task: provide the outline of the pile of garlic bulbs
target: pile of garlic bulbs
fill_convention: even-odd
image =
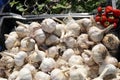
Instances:
[[[102,28],[102,26],[98,24],[96,24],[92,16],[90,17],[92,18],[84,18],[76,20],[74,20],[71,16],[67,16],[69,17],[63,20],[63,21],[56,18],[49,18],[45,19],[41,22],[32,22],[29,24],[25,24],[18,21],[16,23],[19,25],[15,28],[16,29],[8,34],[5,34],[5,44],[7,49],[1,52],[0,53],[2,56],[0,60],[0,80],[120,80],[120,64],[116,58],[113,56],[117,54],[116,51],[117,51],[120,44],[120,41],[117,36],[109,32],[113,27],[113,25],[111,25],[106,28]]]

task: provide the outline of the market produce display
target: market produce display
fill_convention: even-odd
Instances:
[[[56,18],[49,18],[45,19],[40,22],[31,22],[30,24],[24,23],[17,21],[15,22],[19,25],[15,28],[15,30],[10,32],[9,34],[5,34],[5,44],[7,49],[1,52],[0,53],[2,56],[0,59],[0,80],[120,80],[120,64],[116,58],[112,55],[118,54],[113,51],[117,51],[120,44],[120,42],[119,38],[115,35],[111,33],[109,33],[110,30],[115,28],[117,23],[115,24],[114,22],[105,27],[102,25],[97,24],[92,16],[89,18],[84,18],[75,20],[70,16],[69,16],[63,20],[60,20]],[[97,10],[101,12],[101,8],[97,8],[99,9]],[[96,18],[98,17],[97,15]]]

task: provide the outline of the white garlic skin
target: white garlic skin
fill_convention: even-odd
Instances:
[[[15,43],[17,40],[18,36],[16,32],[13,32],[9,33],[9,34],[6,40],[5,41],[5,45],[8,50],[9,50],[14,47]]]
[[[19,27],[15,28],[16,31],[19,37],[19,38],[23,38],[28,36],[29,35],[29,31],[28,28],[27,28],[23,26],[17,26]]]
[[[34,38],[39,46],[41,44],[45,41],[46,37],[46,36],[43,30],[41,29],[39,29],[35,31],[34,34]]]
[[[83,60],[86,64],[90,66],[90,65],[94,65],[95,63],[92,57],[92,51],[88,50],[84,50],[84,51],[81,55],[83,59]]]
[[[89,34],[82,34],[78,36],[77,41],[78,45],[82,48],[84,49],[88,49],[90,46],[94,45],[94,42],[90,41],[89,42],[88,35]]]
[[[60,41],[60,39],[55,35],[49,35],[51,36],[47,37],[47,40],[46,38],[45,44],[49,46],[50,45],[54,45],[59,43]]]
[[[49,48],[47,52],[48,52],[47,56],[53,58],[54,58],[59,55],[58,50],[59,49],[55,46],[53,46]]]
[[[108,50],[107,49],[103,44],[100,43],[96,45],[92,48],[92,54],[93,60],[98,64],[102,64],[100,63],[104,62],[104,60],[108,54]]]
[[[102,41],[105,46],[109,49],[114,50],[114,49],[118,49],[120,42],[120,41],[117,36],[116,36],[113,34],[106,34],[103,39]]]
[[[87,70],[84,66],[80,65],[75,65],[71,67],[70,70],[70,74],[69,72],[70,76],[70,80],[87,80]]]
[[[14,80],[32,80],[32,75],[30,70],[26,68],[22,68],[19,72],[17,78]]]
[[[37,22],[32,22],[29,26],[30,33],[31,32],[33,32],[37,29],[41,28],[41,25]]]
[[[54,32],[54,34],[58,36],[59,37],[63,36],[62,35],[62,31],[65,29],[65,25],[63,24],[58,24],[57,23],[56,28]]]
[[[75,38],[71,37],[67,37],[67,39],[66,37],[64,41],[65,43],[68,48],[72,48],[76,47],[77,44],[75,43],[77,43]]]
[[[118,60],[116,58],[109,55],[107,57],[106,55],[105,62],[107,64],[113,64],[115,66],[119,65],[118,64]]]
[[[50,76],[52,80],[68,80],[64,73],[63,71],[62,73],[62,70],[55,68],[57,69],[55,69],[51,71],[51,75]]]
[[[73,55],[69,58],[68,62],[70,66],[77,65],[82,65],[83,64],[83,60],[81,56],[79,55]]]
[[[117,69],[114,65],[110,64],[102,64],[99,69],[99,73],[101,78],[105,78],[104,77],[111,74],[116,75]]]
[[[21,44],[20,49],[24,51],[32,51],[34,48],[35,44],[35,40],[31,38],[27,37],[26,37],[21,40]]]
[[[32,72],[36,70],[34,66],[31,64],[28,63],[23,66],[23,67],[28,69]]]
[[[76,23],[74,19],[68,17],[68,20],[66,26],[66,30],[65,28],[66,32],[65,37],[67,37],[71,36],[76,37],[80,34],[80,30],[81,28],[78,23]]]
[[[36,73],[35,76],[35,80],[51,80],[50,77],[51,76],[46,73],[41,71],[40,71]]]
[[[34,62],[38,62],[41,61],[46,57],[46,53],[44,51],[40,51],[38,48],[38,46],[39,45],[35,44],[35,51],[34,51],[28,56],[30,60],[30,61]]]
[[[85,18],[81,19],[75,21],[80,25],[82,25],[82,27],[85,32],[89,30],[89,29],[92,25],[92,23],[91,19]]]
[[[66,49],[63,53],[62,58],[67,61],[68,61],[71,56],[75,54],[73,49],[70,48]]]
[[[24,64],[24,60],[27,56],[27,53],[23,51],[21,51],[17,53],[18,54],[14,56],[14,60],[16,65],[18,66],[22,66]]]
[[[15,80],[17,78],[19,71],[15,71],[13,72],[9,75],[8,80]]]
[[[42,64],[41,62],[39,69],[40,67],[41,71],[46,72],[48,72],[55,68],[56,64],[55,60],[52,58],[45,58],[42,60]]]
[[[100,42],[103,38],[105,33],[112,29],[113,27],[113,25],[112,25],[108,26],[108,27],[104,29],[100,29],[95,26],[91,27],[90,28],[88,32],[88,34],[91,40],[95,42]]]
[[[56,26],[56,22],[52,19],[48,18],[49,19],[44,19],[41,24],[42,28],[45,32],[51,33],[55,30]]]

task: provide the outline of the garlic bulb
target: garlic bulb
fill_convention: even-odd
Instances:
[[[39,69],[40,67],[41,71],[46,72],[48,72],[55,68],[56,64],[55,60],[52,58],[45,58],[42,60],[42,64],[41,62]]]
[[[55,46],[50,47],[47,51],[48,52],[47,56],[53,58],[54,58],[59,55],[58,50],[59,49]]]
[[[104,62],[104,60],[108,54],[108,50],[107,49],[104,45],[100,43],[100,44],[95,45],[92,49],[92,56],[94,60],[97,64],[100,64]]]
[[[49,35],[51,36],[47,37],[46,42],[45,40],[45,44],[49,46],[49,45],[53,45],[58,44],[60,40],[57,36],[53,35]]]
[[[69,58],[68,62],[70,66],[77,65],[82,65],[83,64],[83,60],[81,56],[79,55],[73,55]]]
[[[19,71],[15,71],[13,72],[9,75],[8,80],[15,80],[17,78]]]
[[[64,67],[68,68],[69,67],[69,63],[65,60],[60,57],[59,57],[56,62],[56,67],[59,68]]]
[[[19,72],[17,78],[14,80],[32,80],[32,75],[30,70],[26,68],[22,68]]]
[[[4,35],[8,37],[7,38],[5,41],[5,45],[8,50],[9,50],[15,46],[15,44],[19,43],[18,42],[18,38],[17,40],[18,36],[16,32],[12,32],[8,35]]]
[[[38,22],[32,22],[29,26],[30,33],[31,32],[33,32],[38,29],[42,27],[41,26]]]
[[[65,38],[63,42],[65,42],[66,46],[69,48],[73,48],[77,47],[77,42],[75,38],[71,37],[66,37],[68,38]]]
[[[26,37],[21,40],[21,44],[20,49],[24,51],[32,51],[34,49],[35,41],[35,40],[29,37]]]
[[[88,50],[84,50],[84,51],[81,56],[82,56],[84,62],[89,66],[96,64],[95,63],[92,57],[92,51]]]
[[[76,21],[70,16],[69,16],[67,21],[65,31],[66,29],[66,35],[65,33],[64,37],[70,37],[71,36],[76,37],[80,34],[80,30],[81,28],[77,22],[76,24]]]
[[[36,71],[36,69],[33,65],[28,63],[29,64],[24,65],[23,67],[28,69],[32,72]]]
[[[67,77],[66,75],[65,77],[65,71],[63,71],[59,69],[55,68],[57,69],[52,70],[51,73],[50,78],[51,76],[51,80],[68,80]]]
[[[78,45],[83,49],[87,49],[91,46],[94,45],[94,42],[88,40],[88,34],[80,34],[82,35],[78,36],[77,41]]]
[[[70,74],[69,72],[70,76],[70,80],[88,80],[87,77],[87,68],[86,70],[85,66],[79,65],[75,65],[71,67],[70,70]]]
[[[56,24],[56,23],[53,19],[47,18],[48,19],[44,19],[41,24],[42,28],[45,32],[52,33],[54,30],[55,32]]]
[[[88,34],[91,40],[95,42],[100,42],[103,38],[105,33],[109,31],[109,30],[113,28],[113,25],[111,25],[106,28],[102,30],[94,26],[89,29]]]
[[[54,34],[58,36],[59,37],[63,36],[65,31],[63,30],[65,30],[65,26],[67,25],[63,24],[58,24],[57,23],[56,28],[54,32]]]
[[[42,29],[39,29],[35,31],[33,37],[34,35],[34,38],[39,46],[41,44],[44,42],[46,38],[46,36]]]
[[[83,19],[76,20],[76,22],[80,25],[82,25],[82,28],[85,28],[83,29],[85,32],[89,30],[89,29],[92,25],[92,20],[87,18],[83,18]]]
[[[73,49],[70,48],[66,49],[63,53],[62,58],[67,61],[68,61],[71,56],[75,54]]]
[[[28,57],[31,62],[37,62],[41,61],[46,57],[46,53],[44,51],[40,51],[38,48],[37,44],[35,44],[35,50],[36,51],[32,52],[33,53],[28,56]]]
[[[102,41],[103,43],[108,49],[113,50],[118,49],[120,42],[120,41],[117,36],[116,36],[113,34],[106,34],[103,39]]]
[[[107,64],[113,64],[114,66],[118,66],[118,60],[116,58],[109,55],[107,57],[106,55],[105,62]]]
[[[116,67],[115,66],[111,64],[106,64],[108,65],[104,64],[100,66],[99,71],[100,76],[99,77],[103,78],[108,75],[112,74],[115,75],[117,71]]]
[[[27,57],[27,53],[23,51],[21,51],[16,54],[17,55],[10,53],[6,53],[8,52],[1,54],[3,55],[7,55],[13,57],[14,57],[14,61],[17,66],[22,66],[24,63],[25,58]]]
[[[35,80],[51,80],[50,77],[51,76],[46,73],[41,71],[40,71],[36,73],[35,76]]]

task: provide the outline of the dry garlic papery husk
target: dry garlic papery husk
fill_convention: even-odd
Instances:
[[[82,26],[83,29],[80,31],[84,30],[82,31],[85,32],[89,30],[89,28],[93,26],[92,21],[92,20],[88,18],[85,18],[77,20],[76,21],[80,26]]]
[[[32,76],[31,71],[27,68],[22,68],[19,72],[17,78],[14,80],[32,80],[33,77]]]
[[[100,71],[99,69],[100,76],[92,80],[104,80],[102,79],[108,75],[116,75],[117,69],[114,65],[110,64],[104,65],[106,64],[104,64],[100,66]],[[101,66],[102,66],[102,67],[101,68]],[[109,79],[108,78],[108,80],[109,80]]]
[[[16,31],[20,39],[28,36],[30,33],[28,27],[30,26],[28,24],[24,24],[18,21],[15,22],[18,24],[18,27],[15,27],[15,31]]]
[[[77,65],[83,65],[83,60],[81,56],[79,55],[73,55],[69,58],[68,62],[70,66]]]
[[[46,38],[46,36],[43,30],[41,29],[37,29],[39,30],[35,30],[33,34],[33,36],[39,46],[40,44],[41,46],[42,42],[43,44]]]
[[[62,68],[63,67],[68,68],[69,67],[69,63],[65,60],[60,57],[59,57],[56,62],[56,67],[58,68]]]
[[[43,30],[48,33],[51,33],[55,30],[56,26],[57,23],[52,19],[48,18],[49,19],[44,19],[41,24]]]
[[[35,44],[35,40],[29,37],[26,37],[22,39],[21,42],[20,50],[25,51],[32,51],[34,48]]]
[[[2,56],[1,61],[4,62],[4,63],[8,69],[10,69],[15,66],[15,62],[13,58],[10,56]],[[3,54],[4,54],[4,53],[3,52]]]
[[[52,70],[50,75],[51,79],[52,80],[68,80],[68,76],[66,72],[70,69],[62,70],[61,70],[57,68],[56,68]]]
[[[78,23],[76,23],[76,21],[70,16],[68,16],[68,17],[65,30],[66,33],[65,33],[64,37],[71,37],[69,36],[77,37],[80,33],[81,25],[80,27]]]
[[[59,55],[58,48],[57,46],[54,46],[50,47],[47,51],[47,57],[55,58]]]
[[[5,56],[3,55],[8,56],[10,56],[14,58],[14,61],[17,66],[22,66],[24,63],[25,58],[27,57],[27,53],[23,51],[19,51],[16,55],[11,53],[4,52],[2,55]]]
[[[70,48],[66,49],[63,53],[62,58],[67,61],[68,61],[71,56],[75,54],[73,49]]]
[[[114,66],[118,66],[118,60],[116,58],[109,55],[107,57],[106,55],[105,62],[107,64],[113,64]]]
[[[106,34],[103,39],[102,41],[105,46],[112,51],[113,50],[115,50],[116,51],[115,54],[116,54],[118,48],[120,44],[120,41],[118,37],[113,34]],[[112,53],[111,52],[111,54],[112,54]]]
[[[8,50],[9,50],[15,46],[19,46],[19,42],[17,38],[18,38],[18,36],[16,32],[13,32],[9,33],[9,35],[5,34],[6,40],[5,41],[5,45]]]
[[[38,22],[33,22],[29,25],[29,29],[32,34],[35,30],[36,30],[42,27],[41,26]]]
[[[88,49],[89,47],[94,45],[94,42],[90,41],[89,42],[88,35],[89,34],[80,34],[82,35],[78,36],[77,41],[78,45],[83,49]]]
[[[41,63],[39,69],[41,69],[41,71],[46,72],[48,72],[54,69],[56,65],[56,63],[54,59],[52,58],[44,58]]]
[[[92,56],[94,61],[98,64],[99,64],[103,63],[107,55],[109,54],[107,49],[104,45],[100,43],[100,44],[95,45],[92,49]]]
[[[84,62],[89,66],[94,65],[95,64],[95,60],[94,62],[92,55],[92,51],[88,50],[84,50],[84,51],[81,55],[83,59]]]
[[[87,68],[83,65],[73,65],[70,69],[69,76],[70,74],[70,79],[68,80],[89,80],[87,79],[88,75],[87,72],[88,74]]]
[[[29,61],[35,63],[33,62],[38,62],[43,60],[46,56],[46,53],[44,51],[40,51],[38,48],[37,44],[35,44],[35,51],[32,52],[28,57]]]
[[[63,42],[65,43],[68,48],[73,48],[77,47],[77,42],[75,38],[73,37],[66,37]]]
[[[35,80],[51,80],[50,77],[50,75],[44,72],[40,71],[39,71],[33,76],[35,76]]]
[[[48,36],[45,42],[45,44],[49,46],[50,45],[55,45],[59,43],[60,41],[60,40],[57,36],[52,34],[51,36],[50,34],[49,38]]]
[[[103,38],[105,33],[106,33],[113,28],[114,25],[113,24],[104,29],[100,29],[95,26],[89,28],[91,29],[88,30],[88,34],[91,40],[95,42],[100,42]]]
[[[9,75],[8,80],[15,80],[17,78],[19,71],[14,71]]]
[[[56,30],[55,28],[54,34],[61,38],[62,38],[62,35],[63,37],[65,30],[64,32],[66,25],[64,24],[57,24],[56,26]]]

